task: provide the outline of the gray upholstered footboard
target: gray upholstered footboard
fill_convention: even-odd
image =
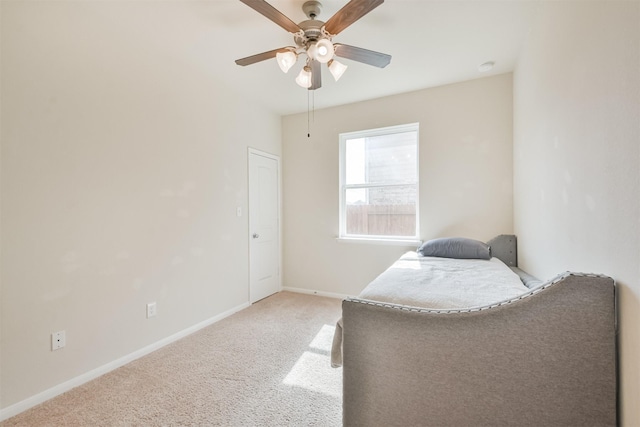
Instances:
[[[494,426],[503,425],[526,426],[603,426],[616,424],[616,345],[614,283],[609,277],[567,274],[517,299],[481,309],[450,311],[427,310],[354,299],[343,301],[344,342],[343,347],[344,379],[344,426]]]

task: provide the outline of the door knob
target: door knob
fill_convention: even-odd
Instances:
[[[255,239],[259,238],[259,234],[255,233],[254,233],[252,237]]]

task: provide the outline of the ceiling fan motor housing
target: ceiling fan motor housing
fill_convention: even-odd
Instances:
[[[322,21],[311,19],[309,20],[303,21],[298,24],[303,31],[305,36],[295,35],[294,40],[296,44],[300,47],[306,47],[310,41],[311,42],[316,41],[324,37],[321,29],[326,24]]]
[[[309,19],[301,22],[297,25],[304,31],[304,37],[299,34],[294,36],[294,40],[297,46],[300,47],[308,48],[310,43],[317,41],[324,38],[322,28],[325,24],[325,22],[316,19],[319,15],[321,11],[322,5],[319,1],[311,0],[305,2],[302,7],[302,10]]]

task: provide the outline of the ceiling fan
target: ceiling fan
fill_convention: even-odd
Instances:
[[[252,8],[289,32],[293,35],[296,46],[289,46],[261,53],[244,58],[236,60],[236,64],[243,66],[249,65],[275,57],[282,71],[286,73],[296,62],[299,55],[303,54],[307,57],[305,65],[296,79],[299,85],[310,90],[321,88],[321,64],[326,63],[336,82],[342,75],[348,66],[337,61],[335,57],[341,57],[381,68],[387,66],[391,60],[391,56],[386,54],[344,44],[333,43],[332,39],[346,28],[383,3],[385,0],[352,0],[341,9],[326,22],[316,19],[320,13],[322,5],[319,1],[306,1],[302,7],[304,13],[309,19],[297,24],[276,9],[264,0],[239,0],[243,3]]]

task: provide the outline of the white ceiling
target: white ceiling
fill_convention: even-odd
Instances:
[[[334,82],[329,72],[323,66],[323,87],[313,93],[315,109],[344,104],[512,71],[536,8],[537,1],[513,0],[489,1],[484,0],[464,1],[386,0],[383,4],[335,37],[335,41],[393,55],[391,64],[382,69],[347,60],[340,61],[350,66],[339,82]],[[219,79],[253,101],[281,115],[307,111],[308,91],[296,85],[294,80],[302,65],[302,60],[287,74],[282,73],[273,59],[244,67],[234,64],[235,59],[294,44],[292,36],[282,28],[238,0],[212,0],[205,2],[184,2],[185,12],[190,17],[181,25],[187,33],[195,18],[199,27],[205,29],[191,53],[199,55],[213,73],[212,78]],[[270,4],[296,22],[306,20],[301,8],[303,0],[269,0]],[[319,19],[326,21],[345,4],[348,0],[321,0],[323,9]],[[494,70],[479,74],[478,65],[487,61],[495,61]],[[174,14],[176,20],[182,19]]]

